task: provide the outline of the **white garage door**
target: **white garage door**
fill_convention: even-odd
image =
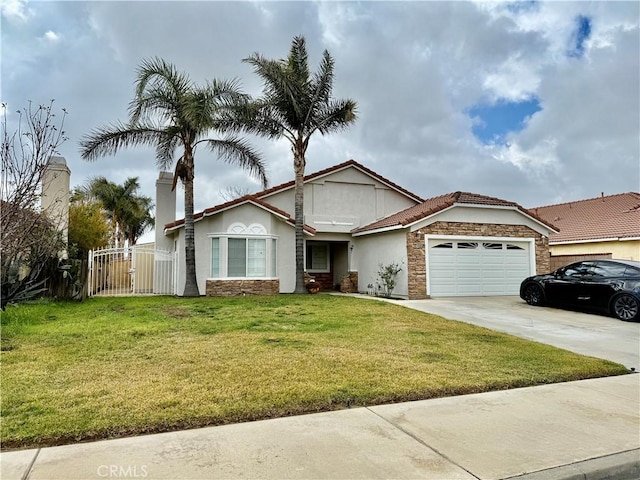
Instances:
[[[441,296],[480,296],[503,295],[518,295],[521,281],[530,275],[530,242],[506,241],[478,241],[466,239],[462,240],[441,240],[430,239],[427,259],[429,294],[434,297]]]

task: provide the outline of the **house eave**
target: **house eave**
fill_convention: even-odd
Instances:
[[[398,224],[396,225],[390,226],[376,229],[372,230],[368,230],[360,232],[352,233],[353,237],[363,236],[373,234],[381,233],[403,229],[408,227],[405,225]]]

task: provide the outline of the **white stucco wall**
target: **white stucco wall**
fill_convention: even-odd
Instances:
[[[319,232],[347,233],[353,229],[413,206],[416,202],[353,167],[305,183],[304,201],[305,223],[313,227]],[[294,216],[294,187],[263,198],[266,202]]]
[[[352,268],[358,271],[358,291],[365,292],[369,283],[375,284],[378,279],[378,272],[380,264],[385,265],[392,263],[400,263],[402,268],[397,278],[397,284],[393,292],[394,296],[408,297],[408,289],[407,259],[406,242],[406,230],[402,230],[354,238],[353,263]]]

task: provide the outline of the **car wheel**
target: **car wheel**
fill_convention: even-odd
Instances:
[[[543,293],[542,288],[538,285],[534,283],[529,283],[531,284],[526,285],[523,292],[523,298],[529,305],[538,306],[543,304]]]
[[[639,317],[640,307],[640,302],[633,296],[629,294],[621,294],[614,298],[612,305],[612,312],[616,318],[625,321],[637,321]]]

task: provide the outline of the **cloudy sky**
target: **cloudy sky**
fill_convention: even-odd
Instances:
[[[242,59],[257,51],[272,59],[287,56],[293,35],[303,34],[307,40],[311,64],[315,70],[324,48],[335,58],[334,96],[358,102],[358,121],[346,131],[312,140],[307,156],[307,174],[352,158],[424,198],[460,190],[498,197],[532,207],[640,189],[640,4],[636,1],[487,3],[454,1],[390,2],[290,2],[46,1],[2,0],[1,48],[1,100],[8,105],[9,118],[29,100],[43,104],[54,98],[58,107],[67,109],[66,129],[69,139],[60,149],[72,172],[72,187],[100,174],[120,184],[128,177],[139,176],[144,194],[153,196],[157,173],[153,149],[135,148],[88,164],[80,158],[78,141],[93,128],[127,118],[127,107],[132,95],[136,68],[144,58],[159,56],[173,63],[199,84],[211,78],[239,78],[246,93],[260,95],[262,83]],[[220,162],[204,149],[196,157],[195,210],[218,204],[228,187],[257,192],[260,185],[238,169]],[[266,160],[271,186],[293,179],[292,159],[287,143],[251,138]]]

